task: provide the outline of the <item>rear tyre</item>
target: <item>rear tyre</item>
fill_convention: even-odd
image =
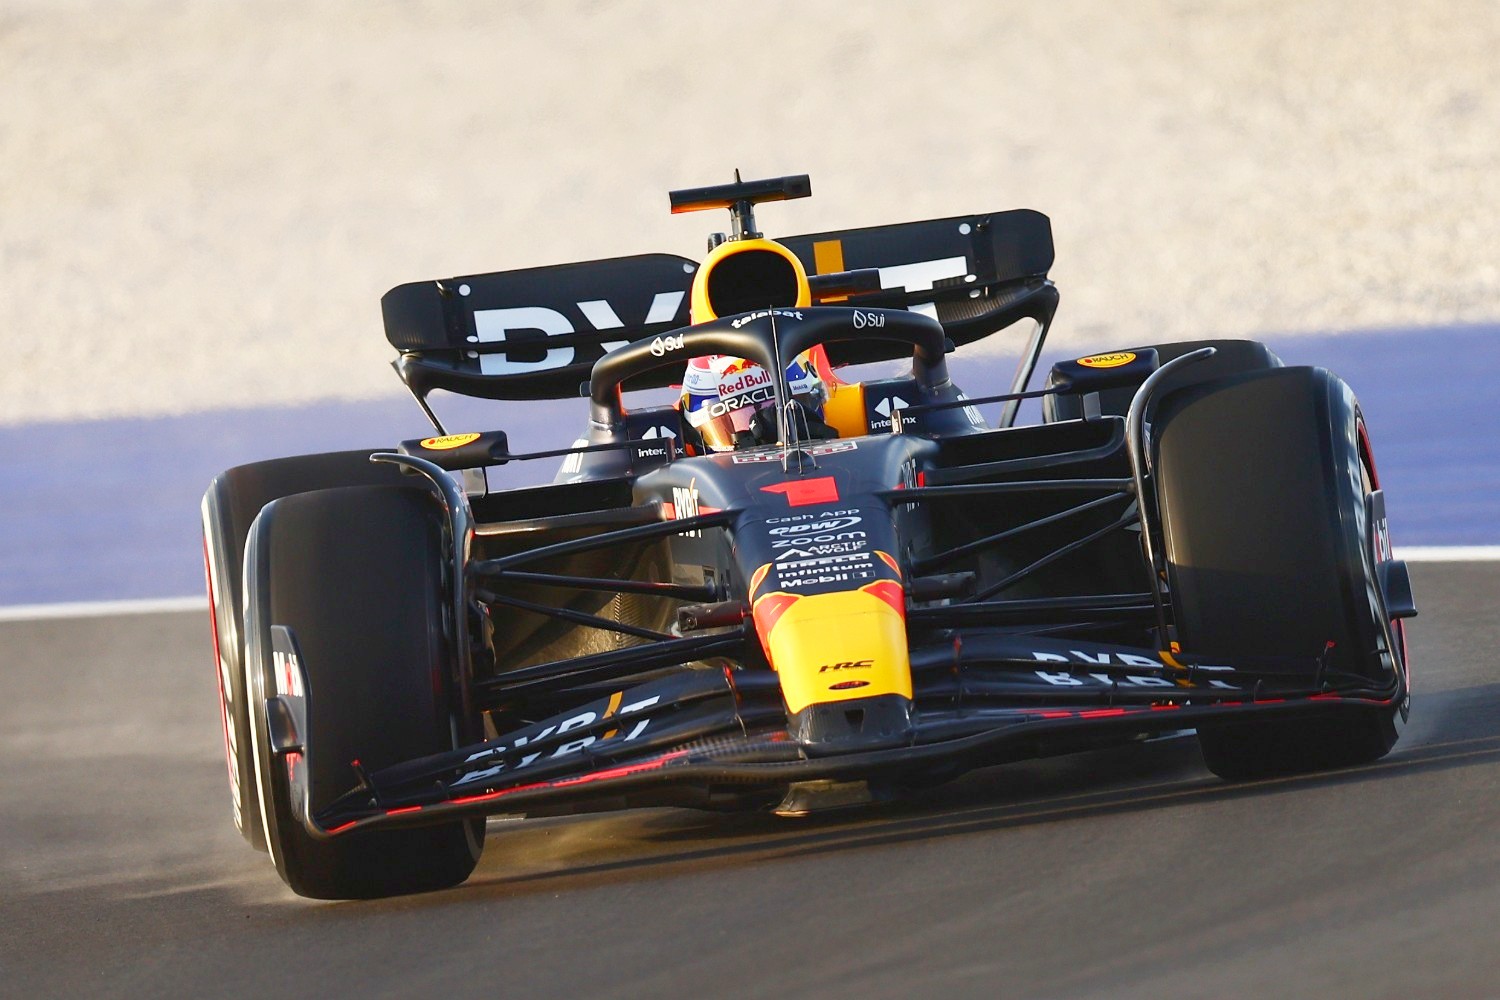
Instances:
[[[1170,373],[1156,391],[1156,398],[1164,398],[1167,393],[1195,384],[1226,376],[1281,367],[1282,361],[1263,344],[1254,341],[1236,340],[1202,340],[1155,345],[1126,349],[1135,352],[1151,349],[1157,350],[1159,364],[1163,365],[1180,356],[1205,347],[1213,347],[1217,351],[1213,356],[1185,366],[1182,370]],[[1083,399],[1081,395],[1068,394],[1043,397],[1044,421],[1049,422],[1083,418]],[[1099,393],[1101,415],[1125,416],[1140,382],[1104,389]]]
[[[250,712],[259,808],[271,854],[284,881],[299,895],[328,899],[373,898],[449,887],[465,880],[477,862],[483,837],[483,821],[460,821],[434,826],[348,834],[326,841],[314,840],[292,815],[287,768],[310,765],[314,812],[357,784],[351,762],[357,759],[370,771],[453,748],[456,728],[450,707],[453,637],[445,595],[445,546],[433,501],[425,491],[407,488],[357,487],[306,493],[274,501],[262,510],[249,535],[246,557],[246,682],[256,711]],[[290,627],[299,644],[308,690],[307,758],[294,761],[269,753],[264,701],[276,692],[269,635],[272,624]]]
[[[368,450],[289,457],[234,467],[213,478],[201,504],[205,564],[232,809],[236,827],[251,845],[264,852],[267,848],[256,801],[243,664],[242,566],[246,540],[256,515],[270,501],[302,492],[340,486],[400,483],[400,472],[392,465],[371,463]]]
[[[1367,500],[1375,483],[1358,406],[1349,387],[1323,368],[1282,368],[1239,375],[1185,389],[1162,400],[1154,425],[1155,481],[1178,637],[1185,652],[1316,657],[1332,641],[1331,668],[1364,676],[1372,689],[1390,696],[1389,706],[1330,705],[1324,715],[1205,725],[1198,734],[1208,768],[1225,779],[1245,779],[1355,765],[1383,757],[1395,743],[1397,702],[1405,694],[1404,649],[1384,605],[1375,569],[1381,542]]]

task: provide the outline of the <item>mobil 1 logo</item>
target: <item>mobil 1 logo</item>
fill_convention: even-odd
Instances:
[[[865,551],[833,555],[779,561],[775,563],[780,587],[788,589],[793,589],[839,583],[858,584],[876,579],[876,575],[871,552]]]

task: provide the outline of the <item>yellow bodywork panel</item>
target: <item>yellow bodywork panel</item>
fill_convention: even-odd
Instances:
[[[795,713],[810,705],[894,694],[910,699],[913,693],[904,617],[887,601],[864,589],[828,594],[798,596],[778,614],[764,639],[773,666],[779,674],[781,689],[789,711]],[[793,595],[773,593],[762,599],[771,601]]]
[[[830,385],[830,394],[824,406],[824,422],[836,431],[840,438],[849,438],[867,435],[869,430],[863,383],[838,383]]]

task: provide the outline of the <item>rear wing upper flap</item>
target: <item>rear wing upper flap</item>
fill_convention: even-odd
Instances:
[[[688,295],[698,263],[675,255],[650,254],[405,284],[392,288],[381,300],[387,339],[401,354],[397,370],[419,396],[436,387],[495,400],[574,397],[597,359],[616,347],[689,324]],[[1048,322],[1057,297],[1044,279],[1055,257],[1049,220],[1040,212],[1020,210],[780,238],[812,275],[873,268],[880,271],[882,290],[850,297],[839,304],[907,308],[934,315],[957,346],[971,342],[1027,316]],[[894,359],[900,345],[874,340],[830,343],[827,351],[834,365]],[[678,382],[681,372],[663,368],[632,383],[631,388],[649,388]]]
[[[1028,316],[1049,322],[1056,296],[1043,294],[1046,276],[1055,258],[1049,217],[1029,209],[830,232],[778,239],[801,259],[810,275],[872,268],[880,270],[882,292],[852,297],[844,304],[904,308],[925,313],[939,320],[956,347],[971,343]],[[901,356],[901,348],[891,341],[873,340],[832,342],[826,348],[834,365],[889,360]]]

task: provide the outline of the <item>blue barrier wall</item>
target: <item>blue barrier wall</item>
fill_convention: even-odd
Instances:
[[[198,501],[211,476],[231,465],[283,455],[350,448],[377,448],[431,432],[411,400],[395,393],[387,400],[199,413],[181,417],[22,425],[0,429],[0,605],[190,595],[203,590]],[[1290,364],[1321,364],[1352,383],[1366,411],[1398,545],[1467,545],[1500,543],[1500,424],[1489,404],[1500,381],[1500,325],[1264,338]],[[518,448],[564,447],[583,429],[586,412],[581,400],[520,404],[451,399],[439,405],[450,430],[505,428]],[[998,358],[959,360],[954,363],[955,379],[972,395],[1005,391],[1013,360]],[[502,469],[499,476],[510,484],[550,480],[556,462],[546,461]]]

